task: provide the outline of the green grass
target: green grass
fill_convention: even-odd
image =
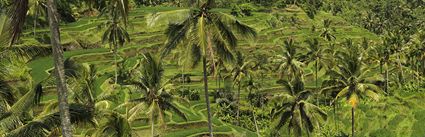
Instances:
[[[50,56],[46,57],[44,57],[36,59],[28,63],[28,67],[31,68],[31,75],[33,79],[34,83],[38,83],[46,79],[49,75],[46,71],[47,70],[53,68],[53,58]],[[66,52],[64,54],[64,59],[66,59],[70,57],[83,54],[94,53],[105,52],[110,51],[107,49],[84,49],[86,50],[81,50]]]
[[[300,46],[305,46],[304,41],[309,38],[319,38],[322,45],[329,44],[319,37],[322,27],[322,23],[324,19],[331,19],[334,23],[336,43],[340,43],[347,38],[352,38],[356,41],[360,41],[363,37],[373,40],[378,40],[379,37],[358,26],[352,25],[340,17],[323,12],[318,13],[314,20],[309,19],[301,10],[296,10],[292,12],[280,12],[287,17],[298,14],[299,23],[296,28],[286,21],[284,26],[280,28],[271,28],[265,21],[271,16],[267,13],[254,13],[254,16],[246,17],[239,17],[243,22],[256,29],[259,35],[255,41],[241,40],[237,49],[248,55],[256,50],[260,50],[272,53],[281,53],[281,49],[278,45],[284,44],[281,41],[290,37],[294,37]],[[425,121],[425,111],[419,108],[397,108],[402,112],[410,112],[406,114],[388,115],[385,119],[380,116],[391,112],[380,110],[379,111],[373,110],[367,105],[360,105],[357,111],[361,128],[357,129],[359,135],[368,136],[389,136],[394,133],[397,136],[409,135],[413,137],[420,136],[425,134],[425,128],[422,126]],[[125,47],[120,49],[120,54],[128,59],[127,68],[136,65],[138,59],[137,55],[144,52],[158,52],[155,48],[159,47],[165,42],[166,38],[163,33],[164,27],[160,27],[146,28],[146,20],[142,17],[149,13],[179,9],[180,8],[162,7],[145,7],[143,8],[134,8],[130,14],[130,20],[129,31],[131,38],[131,42]],[[203,85],[202,81],[199,81],[185,84],[186,87],[200,90],[201,100],[197,101],[192,101],[190,107],[179,103],[178,107],[187,115],[189,121],[185,121],[174,113],[167,112],[166,120],[170,125],[187,126],[199,121],[205,122],[197,126],[186,129],[182,128],[170,129],[171,131],[163,134],[164,136],[169,137],[199,136],[207,133],[209,128],[205,125],[206,117],[206,106],[204,102],[203,90]],[[110,56],[109,49],[103,48],[91,49],[68,51],[63,54],[65,59],[72,57],[83,63],[95,64],[98,68],[98,78],[95,82],[95,89],[98,94],[102,92],[112,90],[107,80],[113,75],[112,59]],[[103,30],[96,30],[97,26],[106,20],[103,18],[89,17],[91,18],[81,18],[77,22],[66,24],[61,24],[62,39],[62,43],[68,43],[86,39],[91,43],[99,43]],[[51,56],[35,59],[27,64],[31,69],[31,74],[34,83],[39,83],[46,79],[50,75],[45,71],[53,69],[53,60]],[[213,117],[214,129],[214,133],[231,136],[236,135],[255,137],[255,133],[246,129],[223,122]],[[348,133],[350,122],[349,106],[341,101],[342,106],[338,111],[338,115],[341,115],[339,123],[341,127],[341,131]],[[175,59],[166,58],[164,66],[165,71],[164,74],[167,79],[177,74],[182,72]],[[271,94],[281,92],[282,88],[275,82],[278,78],[268,78],[264,80],[264,88],[268,90],[263,91]],[[307,88],[315,88],[312,66],[308,65],[305,69],[305,73],[309,75],[305,79]],[[202,70],[200,65],[190,70],[184,70],[184,73],[194,74],[193,80],[202,80]],[[134,129],[142,134],[146,132],[149,133],[149,124],[140,122],[135,125]],[[32,36],[32,31],[24,31],[24,43],[38,44]],[[210,90],[217,88],[216,79],[210,77],[208,83]],[[43,97],[43,101],[57,100],[57,95],[53,93]],[[40,28],[35,32],[42,34],[49,34],[48,28]],[[324,78],[323,71],[321,75],[319,72],[319,87]],[[310,29],[311,25],[316,25],[317,31],[313,33]],[[379,121],[389,126],[381,129]],[[406,93],[401,96],[408,97],[416,95]],[[139,97],[140,93],[134,93],[131,98]],[[242,97],[246,97],[246,91],[242,91]],[[102,48],[108,45],[99,44]],[[222,9],[224,13],[230,10]]]

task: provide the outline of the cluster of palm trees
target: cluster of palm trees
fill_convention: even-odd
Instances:
[[[208,81],[211,71],[218,71],[218,77],[227,70],[219,71],[228,62],[233,67],[228,73],[237,89],[236,98],[236,119],[239,126],[241,117],[240,108],[243,97],[241,92],[245,89],[250,92],[260,91],[264,78],[276,76],[280,79],[276,82],[284,89],[276,94],[260,99],[265,100],[270,99],[272,107],[271,115],[275,131],[269,136],[282,136],[281,128],[287,125],[289,137],[292,132],[295,136],[310,135],[327,119],[327,113],[319,106],[328,105],[334,106],[334,118],[336,105],[342,97],[351,105],[352,128],[352,136],[355,136],[355,110],[364,96],[378,101],[380,95],[391,93],[389,86],[396,84],[401,85],[406,82],[407,75],[414,75],[419,86],[425,72],[425,35],[421,35],[413,43],[399,35],[389,34],[380,45],[370,46],[368,40],[364,39],[362,44],[358,45],[349,38],[342,43],[336,43],[331,20],[324,20],[322,33],[317,38],[307,39],[305,47],[300,46],[293,37],[284,40],[281,54],[269,58],[260,55],[251,60],[244,56],[236,47],[240,38],[255,38],[257,34],[255,30],[232,16],[215,9],[213,0],[209,0],[195,8],[154,13],[147,18],[148,26],[167,24],[166,35],[167,39],[159,54],[145,53],[141,55],[138,67],[129,71],[132,77],[126,78],[126,83],[118,83],[118,49],[131,40],[126,30],[128,22],[129,4],[128,0],[111,0],[106,2],[102,14],[107,14],[106,30],[102,38],[103,43],[108,43],[115,59],[114,91],[98,93],[95,84],[98,77],[95,66],[75,63],[76,67],[64,67],[63,49],[60,45],[59,19],[55,1],[49,0],[40,2],[41,8],[46,8],[51,32],[51,41],[53,52],[55,81],[48,79],[29,87],[21,89],[25,91],[16,93],[6,80],[3,70],[0,79],[0,96],[3,100],[0,105],[0,134],[11,137],[24,135],[45,136],[61,135],[65,137],[72,137],[72,124],[85,123],[93,124],[84,130],[84,135],[125,137],[134,135],[131,127],[133,122],[147,120],[151,126],[151,136],[157,136],[162,132],[155,132],[155,123],[166,126],[164,111],[172,111],[185,120],[188,119],[175,102],[189,102],[170,93],[174,86],[164,78],[162,63],[177,48],[183,49],[192,67],[202,62],[203,83],[208,122],[209,136],[213,136],[212,113]],[[14,3],[10,17],[10,21],[0,22],[0,36],[10,34],[5,42],[1,40],[0,44],[7,43],[11,50],[18,39],[29,7],[28,0],[20,0]],[[40,99],[44,91],[54,83],[58,94],[58,100],[49,102],[41,113],[33,113],[40,104]],[[305,78],[311,76],[305,72],[308,65],[313,63],[314,88],[305,87]],[[397,79],[391,78],[390,71],[395,71]],[[254,78],[261,78],[261,84],[256,84]],[[132,97],[134,92],[141,96],[136,98]],[[404,48],[406,43],[412,44],[409,48]],[[6,59],[1,51],[0,59]],[[68,76],[70,70],[76,71]],[[255,119],[257,134],[259,130]],[[322,40],[330,44],[321,44]],[[32,81],[23,77],[23,81]],[[318,74],[323,69],[325,74]],[[377,66],[369,65],[377,62]]]

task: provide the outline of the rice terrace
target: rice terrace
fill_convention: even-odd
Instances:
[[[425,0],[419,0],[0,0],[0,137],[245,137],[425,137]]]

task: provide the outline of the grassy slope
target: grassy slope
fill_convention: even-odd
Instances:
[[[287,22],[282,28],[271,29],[266,22],[270,15],[266,13],[254,13],[254,16],[238,18],[253,27],[259,32],[258,38],[253,41],[240,41],[238,49],[246,53],[250,53],[255,50],[260,50],[276,54],[280,53],[280,47],[275,45],[281,44],[281,41],[288,37],[294,37],[298,42],[302,42],[308,38],[319,37],[323,19],[329,18],[335,23],[334,27],[336,31],[337,42],[341,42],[346,38],[353,38],[356,42],[365,37],[376,41],[378,37],[360,27],[352,26],[339,17],[333,16],[328,13],[320,12],[314,20],[309,19],[302,10],[296,9],[292,12],[276,11],[288,17],[293,16],[295,13],[300,22],[294,27]],[[162,34],[163,29],[145,27],[145,21],[143,17],[148,12],[171,10],[175,8],[151,8],[135,9],[130,14],[130,27],[129,32],[132,38],[132,42],[128,45],[136,45],[132,47],[138,47],[138,45],[151,45],[155,46],[155,43],[162,43],[165,39]],[[69,24],[65,24],[62,26],[62,39],[64,44],[82,40],[90,39],[91,43],[100,43],[101,30],[95,29],[104,19],[96,18],[83,18],[77,22]],[[399,128],[409,130],[414,130],[412,136],[423,134],[424,131],[418,125],[425,122],[425,118],[421,115],[423,111],[418,111],[411,114],[402,115],[396,114],[388,116],[388,123],[382,122],[389,126],[386,130],[394,130],[394,134],[403,135]],[[207,120],[204,111],[203,101],[192,102],[190,107],[182,105],[178,106],[190,117],[188,122],[184,121],[180,118],[176,117],[171,113],[168,113],[169,124],[176,124],[189,125],[194,122]],[[46,71],[52,69],[52,57],[41,57],[27,64],[32,70],[31,74],[35,83],[45,80],[49,75]],[[165,136],[187,136],[204,134],[208,131],[204,123],[195,127],[170,129],[172,130],[165,133]],[[242,133],[248,136],[256,136],[253,132],[228,124],[220,122],[216,119],[214,119],[216,127],[214,129],[215,132],[222,134]],[[90,58],[93,53],[106,53],[110,50],[103,48],[95,49],[71,51],[65,52],[64,57],[68,58],[76,56],[83,56]],[[339,112],[343,126],[340,126],[345,130],[349,130],[349,118],[347,106],[343,106]],[[165,67],[167,78],[182,71],[176,66],[168,63]],[[368,124],[368,122],[361,122],[362,127],[369,127],[368,132],[382,132],[376,129],[380,124]],[[96,89],[100,92],[107,89],[103,89],[99,86],[107,82],[108,76],[103,74],[96,83],[98,85]],[[376,113],[373,111],[367,111],[368,108],[360,108],[359,112],[365,111],[364,115],[360,115],[361,119],[365,118]],[[142,124],[136,127],[138,134],[150,133],[146,130],[146,125]],[[107,73],[111,74],[113,70],[108,66],[101,63],[96,64]],[[189,71],[191,73],[199,76],[201,71],[199,67]],[[194,83],[189,85],[193,88],[201,88],[203,83]],[[314,84],[310,77],[305,79],[309,79],[306,85],[312,87]],[[48,33],[48,29],[38,29],[36,33]],[[25,40],[33,42],[30,37],[31,32],[27,32]],[[316,32],[312,32],[310,28],[313,24],[318,28]],[[210,84],[211,88],[215,88],[215,80],[210,80]],[[275,86],[273,80],[267,80],[270,84]],[[306,68],[306,72],[312,72],[310,68]],[[415,126],[410,125],[416,120]],[[327,44],[322,39],[320,43]],[[367,119],[371,121],[378,121],[375,119]],[[54,94],[53,96],[47,99],[54,99]],[[357,130],[361,133],[363,128]],[[91,64],[96,62],[87,62]],[[243,96],[247,94],[243,92]],[[380,118],[377,116],[372,118]],[[127,54],[124,51],[123,55]]]

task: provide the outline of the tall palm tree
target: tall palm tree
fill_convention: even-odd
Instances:
[[[116,85],[117,84],[118,78],[118,66],[117,62],[118,50],[120,47],[124,46],[125,42],[129,42],[130,41],[130,37],[128,33],[125,28],[128,22],[128,15],[129,9],[128,0],[111,0],[108,4],[107,11],[110,19],[106,22],[107,28],[103,35],[102,40],[103,43],[108,42],[109,46],[109,47],[112,51],[114,55],[115,67],[115,77],[114,81]]]
[[[240,96],[240,92],[242,84],[242,82],[245,78],[249,76],[251,72],[250,67],[252,67],[251,64],[252,64],[251,61],[245,61],[245,59],[242,54],[243,53],[237,52],[236,58],[236,62],[234,67],[232,70],[233,83],[238,86],[237,90],[238,90],[236,101],[237,110],[237,114],[236,117],[238,121],[238,126],[240,121],[239,116],[240,112],[239,108]]]
[[[383,74],[384,80],[384,89],[385,93],[389,93],[388,88],[389,90],[389,69],[390,57],[391,54],[390,47],[389,43],[385,40],[383,40],[383,42],[381,45],[375,46],[372,52],[377,54],[375,56],[373,54],[370,56],[374,56],[374,59],[379,62],[379,65],[380,73]]]
[[[53,49],[53,56],[55,67],[55,72],[57,87],[59,101],[59,105],[62,124],[62,134],[64,137],[68,137],[72,136],[71,129],[70,118],[68,110],[67,95],[67,88],[65,82],[65,78],[63,66],[63,53],[62,49],[60,45],[60,34],[58,24],[59,20],[58,19],[56,5],[53,0],[47,0],[47,8],[50,30],[51,28],[52,36],[51,41]],[[22,30],[29,8],[29,0],[19,0],[13,2],[11,6],[10,13],[10,19],[8,28],[10,36],[6,39],[9,39],[7,43],[11,46],[17,41]]]
[[[272,101],[277,101],[278,105],[272,112],[274,112],[273,115],[274,118],[279,117],[275,129],[279,130],[288,123],[288,131],[290,137],[293,130],[295,136],[302,136],[302,130],[305,128],[308,137],[312,131],[313,132],[315,127],[316,128],[320,126],[319,124],[327,119],[327,114],[319,107],[309,102],[309,98],[311,93],[311,91],[304,89],[304,83],[301,77],[296,77],[293,82],[289,82],[285,80],[279,81],[280,84],[282,84],[285,90],[285,93],[280,94],[273,97]]]
[[[323,21],[323,25],[324,27],[321,34],[320,33],[320,37],[321,37],[328,41],[331,41],[337,38],[334,36],[336,35],[332,34],[333,30],[331,27],[332,21],[330,19],[326,19],[324,20]]]
[[[402,62],[402,57],[404,56],[403,52],[404,48],[403,47],[406,42],[401,34],[396,34],[390,33],[388,37],[385,38],[386,42],[387,42],[389,43],[386,43],[390,45],[390,49],[396,57],[397,67],[399,69],[398,80],[399,84],[403,84],[404,82],[404,72]]]
[[[287,74],[287,80],[290,81],[294,78],[303,74],[303,70],[302,67],[304,64],[300,61],[298,60],[298,56],[296,51],[296,47],[294,42],[292,38],[288,38],[290,39],[285,40],[283,45],[282,48],[283,53],[281,55],[277,55],[275,60],[273,60],[273,62],[278,63],[279,68],[278,66],[279,76],[281,78],[283,78],[285,73]]]
[[[184,113],[179,109],[175,103],[175,101],[180,101],[189,102],[183,99],[172,95],[168,91],[171,86],[168,82],[163,82],[163,71],[161,60],[157,57],[148,53],[143,55],[143,59],[141,63],[140,77],[139,80],[132,82],[143,94],[142,97],[135,99],[130,102],[134,103],[138,103],[133,108],[129,110],[129,121],[131,122],[138,118],[143,111],[142,110],[150,109],[146,114],[150,114],[151,126],[151,132],[152,136],[156,136],[154,129],[155,122],[154,121],[155,117],[159,117],[159,122],[165,125],[164,120],[164,111],[170,110],[174,112],[185,120],[187,119]]]
[[[235,32],[239,33],[242,36],[256,36],[256,33],[254,29],[242,23],[230,15],[221,12],[213,8],[213,0],[209,0],[197,8],[180,10],[155,14],[149,17],[148,21],[148,25],[157,24],[162,24],[157,21],[166,21],[166,23],[170,23],[166,32],[168,39],[163,50],[162,56],[166,55],[177,46],[180,45],[184,41],[192,53],[192,57],[195,64],[202,59],[203,69],[203,76],[205,95],[205,99],[207,106],[209,135],[212,137],[212,128],[211,113],[208,89],[207,64],[207,58],[211,59],[217,55],[226,61],[234,59],[233,58],[232,50],[237,46],[237,39]],[[170,22],[174,20],[174,24]]]
[[[37,105],[39,105],[43,92],[43,87],[41,84],[37,84],[34,89],[26,92],[21,98],[12,104],[6,109],[0,113],[0,134],[3,136],[10,137],[33,136],[37,137],[52,136],[59,136],[60,134],[58,129],[60,128],[61,124],[60,112],[57,112],[57,102],[52,106],[47,107],[40,113],[33,113]],[[71,119],[71,123],[92,123],[93,111],[87,106],[79,104],[70,104]],[[32,115],[31,118],[27,116]]]
[[[329,67],[328,61],[329,62],[331,61],[328,56],[330,52],[329,49],[320,45],[318,39],[316,38],[313,39],[310,39],[306,40],[307,45],[308,44],[306,56],[305,57],[306,61],[315,63],[314,64],[315,74],[315,85],[317,89],[318,87],[318,72],[320,68]]]
[[[56,82],[56,86],[58,94],[59,106],[61,122],[62,132],[62,136],[67,137],[72,137],[71,116],[70,118],[67,96],[68,98],[68,89],[66,84],[66,80],[64,68],[63,49],[60,44],[60,40],[59,19],[56,7],[54,0],[48,0],[47,3],[48,9],[49,23],[51,34],[51,42],[53,50],[53,55],[55,70]]]
[[[374,75],[370,74],[370,70],[362,62],[363,56],[360,52],[359,47],[353,46],[349,47],[346,47],[344,52],[338,52],[336,57],[339,64],[329,71],[329,75],[333,78],[328,82],[332,83],[331,85],[323,89],[323,91],[336,91],[335,101],[342,97],[346,97],[347,101],[351,105],[352,123],[352,136],[356,135],[355,134],[355,127],[354,129],[355,121],[355,109],[359,102],[360,98],[365,97],[369,97],[375,100],[379,100],[379,93],[383,93],[380,87],[374,84],[375,80],[380,78],[380,75]],[[350,39],[346,42],[351,41]]]
[[[328,48],[325,47],[320,45],[318,39],[316,38],[312,39],[310,39],[306,40],[307,45],[308,43],[307,52],[304,58],[305,58],[307,62],[311,62],[314,63],[315,81],[315,85],[316,89],[319,89],[318,80],[318,73],[319,69],[329,67],[329,62],[331,62],[333,61],[329,59],[328,55],[331,53]],[[318,103],[318,98],[316,98],[317,100],[316,99],[317,102],[315,103]],[[315,93],[319,94],[318,92]]]
[[[258,72],[255,72],[261,76],[259,76],[261,79],[261,83],[264,83],[264,78],[266,77],[266,73],[270,70],[268,66],[267,65],[269,62],[268,58],[266,53],[263,53],[257,52],[255,53],[253,58],[254,58],[253,62],[254,66],[252,68],[256,71]]]

